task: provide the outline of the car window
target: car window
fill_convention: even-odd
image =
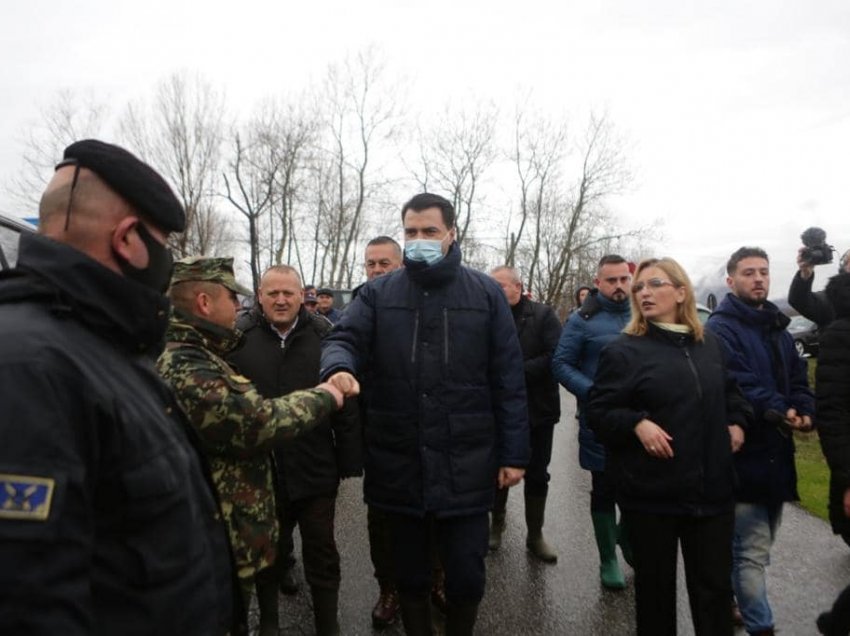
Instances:
[[[34,230],[33,226],[23,221],[19,221],[0,216],[0,269],[5,269],[14,267],[17,261],[18,249],[18,245],[21,232]]]
[[[15,230],[6,226],[0,225],[0,269],[6,269],[14,266],[17,260],[18,244],[20,233]]]

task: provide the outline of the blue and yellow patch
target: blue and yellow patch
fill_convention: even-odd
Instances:
[[[11,519],[43,521],[48,518],[54,491],[55,483],[54,479],[14,474],[6,474],[0,473],[0,519]]]

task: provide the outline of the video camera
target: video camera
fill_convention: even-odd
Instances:
[[[810,227],[801,234],[801,239],[805,247],[801,250],[801,258],[813,266],[832,263],[833,259],[834,247],[826,243],[826,232],[822,229],[818,227]]]

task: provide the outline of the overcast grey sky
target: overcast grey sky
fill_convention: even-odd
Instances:
[[[331,62],[368,44],[378,44],[397,72],[410,77],[413,101],[426,113],[430,101],[439,109],[448,93],[491,98],[509,109],[519,88],[532,90],[538,105],[554,112],[578,113],[603,108],[630,143],[630,159],[637,177],[633,190],[610,203],[630,223],[662,217],[665,237],[657,252],[677,257],[694,273],[715,267],[740,243],[764,245],[773,255],[775,293],[788,284],[799,232],[812,223],[823,226],[840,252],[850,246],[850,2],[844,0],[670,1],[524,2],[377,2],[188,2],[152,0],[147,2],[35,0],[29,3],[4,2],[0,11],[0,181],[14,173],[26,124],[59,87],[89,88],[116,105],[147,95],[157,80],[176,70],[198,71],[226,90],[229,106],[237,112],[267,94],[302,88]],[[0,194],[0,212],[15,213],[6,197]]]

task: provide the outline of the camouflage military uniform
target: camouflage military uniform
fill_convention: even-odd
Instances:
[[[248,379],[236,373],[222,358],[238,343],[239,333],[175,310],[172,314],[167,336],[167,345],[158,362],[159,370],[175,391],[178,401],[199,434],[210,465],[229,532],[240,579],[250,579],[260,570],[274,563],[277,532],[270,453],[275,445],[313,427],[335,410],[335,400],[328,392],[314,389],[299,391],[274,399],[263,399]]]

